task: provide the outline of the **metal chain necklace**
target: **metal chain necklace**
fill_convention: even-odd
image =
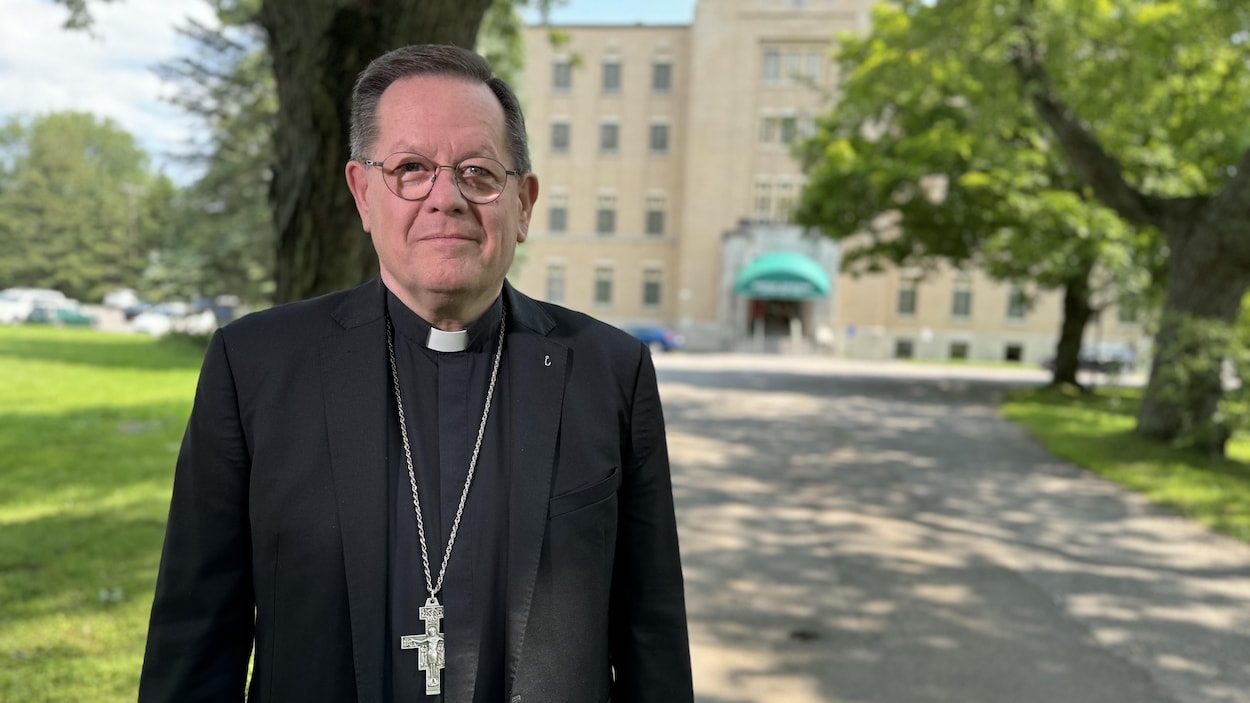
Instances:
[[[397,405],[400,430],[413,501],[425,580],[428,596],[424,606],[419,609],[420,618],[425,625],[425,634],[401,636],[401,649],[418,649],[418,670],[426,673],[426,695],[438,695],[441,691],[441,671],[445,666],[445,639],[438,622],[443,616],[443,607],[436,596],[442,586],[475,471],[491,406],[503,349],[506,324],[506,305],[501,310],[499,337],[486,395],[484,408],[464,485],[436,581],[432,578],[422,514],[404,413],[394,346],[394,335],[389,315],[387,319],[387,339],[390,368]]]

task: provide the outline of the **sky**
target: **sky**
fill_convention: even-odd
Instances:
[[[174,158],[193,137],[197,123],[163,100],[177,87],[160,79],[152,67],[178,56],[187,49],[174,30],[191,16],[211,26],[214,16],[205,0],[122,0],[92,4],[95,23],[92,33],[62,30],[67,10],[49,0],[4,0],[0,28],[0,119],[66,110],[83,111],[110,118],[137,137],[156,165],[176,182],[185,185],[194,175]],[[570,0],[552,11],[551,22],[566,24],[683,24],[692,21],[695,0]],[[536,19],[532,13],[526,15],[527,22]]]

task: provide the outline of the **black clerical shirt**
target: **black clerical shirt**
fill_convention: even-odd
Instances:
[[[437,701],[441,703],[494,703],[504,700],[506,683],[506,590],[509,481],[507,352],[506,345],[472,483],[439,597],[443,606],[446,668],[442,673],[442,696],[425,696],[425,673],[418,670],[418,650],[400,650],[400,637],[426,632],[418,613],[428,597],[409,478],[398,428],[398,417],[394,415],[389,464],[393,472],[389,548],[387,700],[397,703]],[[467,349],[461,352],[437,352],[425,347],[430,325],[388,292],[387,310],[395,330],[395,351],[410,447],[423,516],[431,579],[437,582],[440,566],[460,501],[481,419],[499,334],[502,297],[481,318],[470,325]]]

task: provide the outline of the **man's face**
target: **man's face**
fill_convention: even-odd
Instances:
[[[498,294],[519,242],[524,242],[538,187],[534,174],[509,175],[502,196],[488,204],[475,204],[466,200],[456,187],[451,169],[441,169],[428,197],[418,201],[400,199],[387,188],[382,170],[352,161],[346,166],[347,179],[365,230],[370,233],[380,264],[381,276],[389,288],[423,316],[446,306],[473,309],[487,305]],[[450,76],[415,76],[396,81],[383,94],[378,104],[378,137],[367,158],[378,162],[395,152],[417,152],[438,164],[451,165],[473,156],[491,157],[513,171],[517,164],[506,148],[503,108],[487,86]]]

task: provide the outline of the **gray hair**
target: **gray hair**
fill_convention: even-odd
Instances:
[[[500,78],[493,76],[489,62],[474,52],[452,45],[419,44],[395,49],[373,60],[359,75],[353,89],[350,128],[350,155],[353,160],[364,160],[379,136],[377,106],[382,95],[391,84],[405,78],[424,75],[455,77],[487,85],[499,101],[504,113],[507,148],[515,163],[512,167],[524,173],[531,172],[527,135],[522,110],[513,89]]]

